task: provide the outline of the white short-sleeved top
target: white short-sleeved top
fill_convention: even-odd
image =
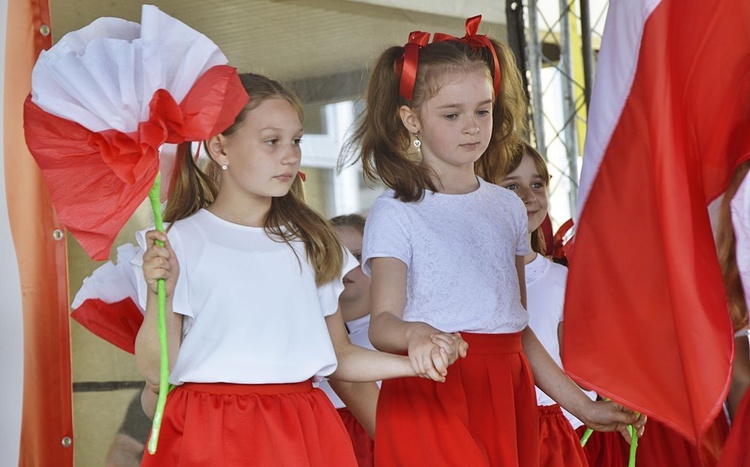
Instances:
[[[337,363],[325,318],[338,310],[338,297],[344,288],[341,277],[321,287],[316,286],[314,270],[308,262],[302,241],[297,240],[287,243],[270,237],[262,227],[249,227],[227,222],[204,209],[174,224],[167,234],[181,268],[173,298],[173,311],[184,316],[183,339],[175,365],[169,379],[171,383],[177,385],[187,382],[222,382],[246,384],[290,383],[328,375],[335,370]],[[142,270],[137,266],[139,300],[145,308],[146,285]],[[358,264],[346,249],[342,276]],[[137,241],[145,251],[145,230],[137,233]]]
[[[511,333],[523,330],[528,323],[528,316],[520,301],[520,291],[515,263],[516,257],[529,253],[527,234],[527,214],[522,201],[512,192],[479,179],[479,189],[466,194],[446,194],[427,191],[421,201],[408,203],[395,199],[393,190],[387,190],[377,198],[368,215],[363,242],[363,271],[370,276],[370,259],[380,257],[397,258],[407,265],[407,294],[403,320],[425,322],[445,332]]]
[[[526,265],[525,272],[527,295],[527,307],[529,314],[529,325],[541,343],[556,363],[562,368],[558,331],[558,326],[563,320],[563,309],[567,276],[567,268],[551,261],[541,255],[537,255],[535,259]],[[540,389],[536,388],[537,401],[538,405],[552,405],[557,403]],[[584,424],[563,408],[563,413],[575,429]],[[584,391],[591,400],[596,399],[596,393],[592,391]]]
[[[349,333],[350,341],[354,344],[368,349],[375,350],[368,337],[370,318],[369,314],[351,321],[346,322],[346,326]],[[343,408],[345,405],[331,387],[327,380],[320,381],[319,387],[324,391],[331,401],[335,408]]]

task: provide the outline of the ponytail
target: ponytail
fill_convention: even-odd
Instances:
[[[493,106],[493,133],[488,147],[485,153],[475,164],[475,171],[478,176],[492,183],[498,183],[507,172],[506,167],[515,153],[523,150],[525,136],[528,131],[527,126],[527,110],[525,94],[513,51],[506,45],[492,39],[491,41],[495,49],[502,70],[500,91]],[[493,58],[486,49],[479,49],[483,52],[485,63],[492,63]]]
[[[372,72],[365,95],[366,107],[358,123],[351,139],[346,143],[345,154],[359,152],[366,181],[373,182],[380,180],[387,186],[395,191],[396,197],[406,202],[419,200],[423,197],[425,189],[436,190],[428,169],[419,164],[420,160],[408,154],[411,138],[399,115],[399,107],[409,103],[399,95],[400,79],[395,73],[396,63],[404,53],[404,47],[391,47],[381,55]]]
[[[344,258],[342,246],[329,222],[306,204],[303,184],[301,178],[297,175],[288,194],[282,197],[274,198],[264,226],[267,232],[287,243],[296,237],[302,240],[305,245],[306,254],[315,272],[317,285],[321,285],[329,282],[339,277],[342,271]]]
[[[170,183],[168,200],[164,215],[164,221],[171,223],[189,216],[213,203],[218,192],[218,184],[214,169],[211,165],[208,170],[214,172],[213,176],[201,170],[194,159],[191,149],[191,143],[180,143],[177,150],[176,163],[179,168],[174,174]]]

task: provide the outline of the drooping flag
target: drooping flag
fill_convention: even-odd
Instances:
[[[750,4],[747,0],[687,1],[681,0],[617,0],[610,3],[592,100],[579,194],[579,217],[568,279],[562,354],[566,371],[581,384],[660,421],[697,443],[720,411],[727,392],[733,348],[731,326],[706,205],[725,189],[735,167],[750,156]]]

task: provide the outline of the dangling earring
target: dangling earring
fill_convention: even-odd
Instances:
[[[226,164],[222,164],[221,167],[222,171],[226,171],[228,169],[228,165]]]
[[[419,151],[421,151],[421,141],[419,138],[419,134],[417,133],[414,134],[414,139],[413,144],[415,148]]]

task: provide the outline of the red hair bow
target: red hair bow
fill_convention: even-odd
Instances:
[[[474,48],[486,48],[492,53],[494,65],[493,80],[493,84],[495,99],[499,96],[501,81],[501,71],[499,61],[496,50],[491,41],[486,35],[481,35],[477,34],[482,15],[477,15],[466,20],[466,35],[460,38],[442,33],[434,33],[433,43],[449,40],[456,40],[467,44]]]
[[[430,37],[430,33],[419,31],[414,31],[409,34],[408,42],[404,46],[404,53],[398,62],[396,73],[400,75],[400,82],[399,93],[405,99],[410,101],[413,97],[413,93],[415,85],[418,66],[419,50],[427,45]]]
[[[555,260],[566,260],[570,253],[570,249],[572,246],[572,242],[564,243],[564,238],[568,232],[574,225],[573,219],[570,219],[563,223],[553,237],[553,250],[552,255]]]

